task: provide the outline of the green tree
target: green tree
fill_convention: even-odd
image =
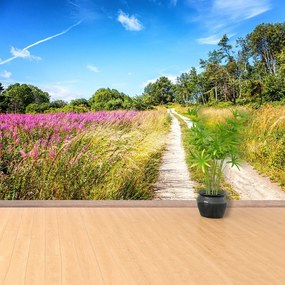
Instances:
[[[91,109],[96,111],[101,110],[111,110],[126,109],[130,109],[132,105],[132,100],[130,97],[123,93],[115,89],[106,88],[102,88],[97,90],[94,94],[89,100],[88,102],[91,107]]]
[[[34,98],[34,103],[39,105],[43,103],[49,103],[50,101],[50,95],[46,92],[42,91],[41,89],[37,87],[32,85],[28,85],[29,89],[30,88]]]
[[[270,74],[263,79],[264,85],[263,95],[265,101],[278,101],[285,100],[285,82],[284,77],[279,74],[276,75]]]
[[[204,69],[204,83],[208,82],[209,84],[208,88],[210,88],[205,92],[204,93],[206,102],[207,101],[217,101],[222,99],[224,89],[223,91],[224,82],[226,78],[225,74],[226,72],[222,65],[222,61],[224,57],[224,56],[221,50],[215,50],[211,52],[210,52],[207,60],[200,59],[200,67]]]
[[[2,93],[5,97],[4,101],[5,101],[7,105],[7,109],[6,111],[13,113],[23,113],[25,112],[25,108],[30,104],[34,102],[34,96],[32,90],[27,84],[23,84],[15,83],[15,84],[8,86],[8,88]]]
[[[3,95],[2,94],[4,90],[4,88],[1,82],[0,84],[0,111],[1,113],[6,111],[7,107],[6,97]]]
[[[31,104],[35,104],[39,105],[43,103],[48,103],[50,97],[48,93],[43,91],[37,87],[32,85],[22,84],[16,83],[9,86],[2,94],[0,101],[0,105],[1,111],[16,113],[24,113],[27,106]]]
[[[152,103],[153,105],[157,105],[166,104],[174,101],[174,91],[175,87],[167,77],[163,76],[162,76],[153,83],[150,83],[145,87],[143,95],[145,96],[147,95],[151,97]]]
[[[54,109],[61,108],[62,108],[68,104],[66,101],[62,100],[55,100],[51,102],[50,103],[50,108],[56,108]]]
[[[143,95],[137,96],[133,98],[132,105],[133,109],[141,111],[142,110],[152,109],[152,102],[151,97],[147,94]]]
[[[71,100],[70,105],[73,106],[81,106],[90,107],[88,100],[84,98],[81,98],[77,99]]]
[[[195,68],[193,66],[190,71],[187,73],[183,73],[179,76],[177,78],[176,82],[176,86],[174,95],[175,97],[175,101],[181,104],[185,104],[196,101],[195,95],[200,91],[200,89],[197,72]]]
[[[266,24],[262,23],[255,28],[254,31],[246,36],[246,43],[251,55],[256,63],[262,62],[261,68],[263,68],[266,74],[276,74],[278,67],[278,56],[284,48],[285,44],[285,23]]]
[[[0,96],[4,90],[4,88],[1,82],[0,83]]]
[[[33,103],[29,104],[25,109],[25,113],[32,114],[40,113],[40,107],[39,107],[40,105]]]

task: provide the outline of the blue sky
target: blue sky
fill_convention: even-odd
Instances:
[[[167,76],[172,80],[182,73],[187,71],[193,66],[199,68],[199,58],[206,58],[209,51],[214,49],[221,36],[226,33],[233,42],[239,37],[243,37],[262,22],[285,22],[284,0],[237,0],[233,1],[221,0],[113,0],[106,1],[100,0],[0,0],[0,29],[1,33],[0,50],[0,81],[5,87],[16,82],[33,84],[50,93],[53,99],[62,99],[68,101],[77,98],[90,98],[95,91],[102,87],[114,88],[129,95],[134,96],[142,93],[145,85],[161,76]]]

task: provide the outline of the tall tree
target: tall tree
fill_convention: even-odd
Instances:
[[[31,89],[27,84],[23,84],[15,83],[15,84],[8,86],[8,88],[4,91],[3,95],[5,96],[5,100],[7,105],[7,110],[8,112],[17,113],[23,113],[25,112],[25,108],[30,104],[34,102],[34,96]]]
[[[251,56],[253,57],[256,63],[261,62],[263,67],[266,74],[277,74],[278,56],[284,48],[285,44],[285,23],[268,24],[264,24],[264,23],[257,26],[254,31],[246,36],[247,47],[250,51]]]
[[[39,105],[43,103],[49,103],[50,101],[50,95],[46,92],[42,91],[41,89],[37,87],[32,85],[28,85],[28,86],[31,90],[34,97],[34,103]]]
[[[4,88],[1,82],[0,83],[0,96],[4,90]]]
[[[186,73],[182,73],[181,75],[177,77],[175,93],[175,101],[181,103],[181,104],[185,104],[189,102],[193,102],[196,100],[195,96],[200,90],[199,91],[198,77],[197,73],[196,68],[192,67],[190,71]]]
[[[173,102],[174,98],[174,86],[168,78],[164,76],[162,76],[153,83],[150,83],[145,87],[144,92],[144,96],[148,95],[151,97],[153,105],[157,105],[166,104],[170,102]]]
[[[43,91],[37,87],[32,85],[22,84],[16,83],[7,87],[7,88],[3,93],[0,99],[1,103],[1,112],[6,112],[4,111],[15,113],[25,113],[26,107],[30,104],[35,104],[39,105],[43,103],[49,103],[49,99],[50,97],[48,93]]]
[[[4,90],[4,88],[1,82],[0,85],[0,111],[1,113],[6,111],[7,109],[7,101],[5,96],[3,95],[2,94]]]

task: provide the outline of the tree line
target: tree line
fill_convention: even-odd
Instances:
[[[228,102],[234,104],[241,104],[252,103],[259,104],[276,101],[285,103],[285,23],[267,24],[264,23],[259,25],[250,33],[244,38],[238,38],[233,46],[226,34],[222,37],[218,44],[218,48],[209,52],[207,59],[200,59],[200,67],[202,71],[198,74],[196,68],[192,67],[189,72],[183,73],[177,77],[176,83],[172,84],[169,79],[165,77],[161,77],[155,82],[147,85],[144,91],[144,96],[150,97],[153,104],[163,104],[169,102],[178,102],[184,104],[191,103],[214,104],[218,102]]]
[[[262,23],[244,38],[238,38],[233,46],[226,34],[220,40],[215,50],[210,51],[206,59],[200,59],[200,67],[202,71],[198,73],[195,67],[177,77],[176,82],[172,83],[166,76],[159,77],[154,83],[149,83],[144,89],[143,94],[131,97],[115,89],[103,88],[97,90],[90,99],[81,98],[73,100],[69,103],[61,100],[50,101],[50,95],[33,85],[15,83],[4,89],[0,82],[0,113],[39,113],[60,111],[65,112],[86,112],[90,110],[106,110],[129,109],[143,110],[152,108],[154,106],[176,102],[182,104],[200,103],[205,104],[216,104],[222,102],[226,104],[245,104],[249,103],[261,105],[265,102],[280,102],[285,104],[285,23],[266,24]]]
[[[105,88],[100,88],[88,99],[82,98],[71,100],[69,103],[62,100],[57,100],[51,101],[48,93],[33,85],[15,83],[4,89],[0,82],[0,113],[41,113],[64,112],[83,112],[103,110],[133,109],[142,110],[152,108],[152,104],[146,104],[140,95],[133,98],[115,89]]]

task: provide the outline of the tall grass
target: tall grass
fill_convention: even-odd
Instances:
[[[285,191],[285,107],[283,106],[276,107],[270,106],[266,106],[258,110],[253,110],[245,132],[244,143],[243,147],[244,157],[251,163],[261,172],[269,176],[273,180],[279,183]]]
[[[167,131],[169,127],[168,117],[164,110],[144,112],[109,112],[102,116],[93,114],[61,114],[51,115],[47,121],[45,115],[36,115],[28,117],[16,118],[12,124],[5,115],[0,118],[1,133],[0,158],[0,199],[149,199],[153,195],[151,187],[157,176],[161,152],[164,145]],[[57,117],[53,116],[60,116],[61,120],[56,121]],[[11,120],[13,115],[9,115]]]
[[[258,171],[270,177],[274,181],[279,183],[285,191],[285,106],[265,106],[260,109],[256,110],[249,108],[239,106],[234,108],[236,108],[247,116],[247,123],[244,127],[243,134],[243,142],[241,145],[241,153],[243,160],[247,161],[253,165]],[[209,125],[213,125],[219,122],[223,122],[227,116],[231,116],[231,108],[200,107],[197,116],[203,117],[205,122]],[[175,110],[178,110],[182,113],[187,114],[187,107],[181,107]]]

